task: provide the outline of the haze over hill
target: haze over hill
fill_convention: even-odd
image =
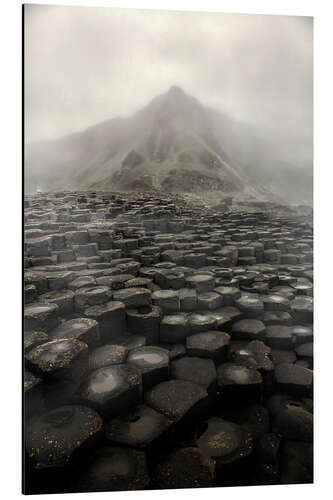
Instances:
[[[125,191],[144,190],[155,188],[174,193],[188,193],[193,196],[216,202],[229,195],[241,199],[272,199],[276,196],[292,203],[311,203],[312,183],[312,170],[310,165],[301,169],[282,161],[279,152],[281,139],[267,136],[263,139],[255,127],[240,123],[218,111],[204,106],[195,98],[186,94],[180,87],[172,86],[167,93],[156,97],[144,108],[129,118],[114,118],[93,126],[82,132],[73,134],[51,141],[44,141],[27,145],[25,163],[25,191],[32,194],[39,188],[46,191],[64,189],[101,189]]]

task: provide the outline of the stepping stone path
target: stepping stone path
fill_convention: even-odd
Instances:
[[[25,492],[33,494],[96,491],[271,484],[312,481],[313,301],[312,220],[300,210],[267,203],[239,203],[223,209],[160,193],[71,192],[67,191],[26,196],[24,206],[25,237],[24,242],[24,344]]]

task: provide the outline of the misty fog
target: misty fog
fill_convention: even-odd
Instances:
[[[120,9],[26,5],[25,11],[26,44],[25,48],[26,92],[26,142],[56,137],[80,130],[111,117],[131,115],[156,95],[164,92],[173,84],[180,86],[206,104],[225,112],[236,119],[255,124],[265,133],[279,135],[284,148],[290,148],[292,156],[304,161],[312,155],[312,18],[296,17],[212,13],[178,12]]]

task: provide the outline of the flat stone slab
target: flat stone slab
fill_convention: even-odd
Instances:
[[[214,486],[214,477],[215,465],[213,460],[203,454],[197,447],[180,448],[168,456],[162,463],[158,465],[154,472],[152,479],[152,483],[154,487],[159,489],[182,488],[204,488]]]
[[[236,404],[242,403],[245,401],[253,401],[257,400],[261,397],[263,380],[261,374],[256,369],[233,363],[224,363],[217,368],[217,384],[222,400],[230,401]]]
[[[290,303],[287,297],[281,294],[270,294],[266,295],[263,299],[264,305],[264,309],[268,311],[288,311],[290,308]]]
[[[179,300],[179,296],[178,291],[170,290],[158,290],[153,292],[152,297],[153,304],[161,308],[164,314],[178,312],[180,307]]]
[[[125,314],[125,304],[119,301],[110,301],[104,304],[88,307],[84,312],[85,317],[94,319],[98,322],[99,326],[102,343],[108,343],[124,333],[126,317]]]
[[[133,335],[126,332],[122,335],[113,340],[116,345],[124,346],[128,351],[147,345],[146,344],[146,339],[144,336],[138,335]]]
[[[290,302],[291,313],[294,318],[295,322],[308,323],[313,323],[313,301],[312,297],[302,296],[297,296],[294,300]]]
[[[25,356],[25,362],[32,371],[46,378],[51,378],[57,380],[79,381],[84,376],[88,369],[88,345],[76,339],[57,339],[45,343],[38,346],[29,351]]]
[[[234,462],[249,455],[252,451],[252,440],[242,428],[242,427],[232,422],[227,421],[217,417],[209,419],[202,427],[205,429],[201,434],[197,441],[198,448],[201,450],[204,455],[210,457],[216,462],[216,466],[220,467],[228,463]]]
[[[59,319],[58,321],[59,308],[57,304],[43,303],[34,303],[27,305],[24,309],[24,325],[25,331],[29,331],[38,330],[48,332],[53,329],[58,325]]]
[[[197,333],[186,338],[186,348],[189,355],[197,357],[209,358],[213,360],[215,364],[219,364],[227,359],[228,347],[230,339],[230,335],[226,333],[213,330],[201,333]]]
[[[313,442],[313,415],[309,412],[302,408],[289,403],[286,407],[280,410],[276,416],[273,424],[274,430],[284,438],[298,441]]]
[[[49,337],[47,333],[39,331],[28,331],[24,332],[24,352],[27,352],[33,348],[39,345],[48,341]]]
[[[241,292],[239,288],[231,286],[220,286],[214,289],[214,291],[220,295],[222,295],[221,296],[223,300],[223,304],[226,306],[234,305],[236,300],[240,298],[241,296]]]
[[[99,326],[97,321],[90,318],[74,318],[76,319],[69,320],[62,323],[55,329],[50,332],[50,337],[53,339],[64,338],[68,339],[70,338],[74,338],[81,341],[86,343],[88,347],[92,347],[97,346],[100,342],[100,335]]]
[[[126,310],[126,316],[127,328],[129,332],[139,335],[143,335],[146,339],[148,345],[155,345],[159,343],[160,335],[160,325],[162,314],[162,312],[160,308],[156,306],[147,306],[134,309],[130,309]]]
[[[293,349],[295,345],[295,340],[292,328],[287,326],[281,325],[271,325],[266,327],[266,335],[264,340],[267,345],[274,349],[287,350]]]
[[[98,449],[91,463],[86,467],[81,469],[82,472],[75,484],[72,492],[90,492],[138,490],[148,489],[149,483],[149,478],[148,474],[145,454],[143,451],[139,451],[123,447],[114,446],[107,444]]]
[[[127,364],[136,366],[142,372],[142,379],[144,390],[163,381],[169,379],[169,363],[170,365],[169,353],[167,350],[160,347],[150,346],[145,346],[130,350],[127,359]]]
[[[286,350],[272,349],[271,354],[272,360],[275,366],[281,363],[294,363],[297,359],[296,352],[293,350]]]
[[[207,391],[202,387],[189,381],[177,380],[170,380],[156,385],[145,394],[145,404],[146,404],[175,422],[179,422],[186,415],[197,407],[201,406],[205,407],[208,396]]]
[[[183,357],[171,362],[171,378],[190,381],[204,387],[208,392],[216,387],[216,369],[213,361],[214,360],[194,357]]]
[[[120,444],[124,444],[133,447],[143,449],[151,445],[168,431],[174,422],[152,408],[145,405],[139,405],[124,416],[110,420],[105,423],[105,432],[108,439],[112,442]]]
[[[98,440],[102,438],[103,432],[103,423],[101,418],[95,411],[90,408],[78,405],[69,405],[57,408],[29,422],[26,428],[26,451],[31,462],[36,469],[63,468],[69,466],[72,460],[77,460],[78,456],[82,450],[94,446]]]
[[[313,343],[311,342],[307,343],[305,343],[301,345],[296,347],[295,350],[296,353],[299,358],[304,358],[312,360],[313,358]]]
[[[187,276],[185,279],[185,283],[187,287],[196,289],[197,293],[202,293],[206,292],[213,291],[215,286],[215,280],[213,276],[212,275],[202,274],[195,274],[193,275]]]
[[[97,305],[104,304],[111,300],[112,296],[112,292],[109,286],[98,286],[85,288],[81,288],[75,292],[74,301],[75,306],[75,310],[79,312],[84,312],[85,309],[91,306],[95,306]]]
[[[232,339],[243,340],[264,340],[266,332],[265,326],[263,322],[259,320],[253,319],[244,319],[237,321],[232,325],[231,334]]]
[[[90,352],[88,361],[89,367],[89,371],[93,371],[106,366],[115,365],[121,364],[125,362],[127,357],[128,351],[126,347],[118,345],[113,344],[111,345],[104,345],[96,348]]]
[[[258,297],[255,297],[254,294],[243,294],[239,299],[235,300],[235,304],[237,308],[238,308],[243,312],[252,317],[257,316],[264,311],[264,304],[262,299]]]
[[[218,321],[215,316],[213,312],[208,312],[202,311],[204,312],[193,313],[189,314],[189,320],[190,330],[191,334],[217,329],[217,323]]]
[[[282,363],[275,367],[275,375],[277,387],[279,391],[296,396],[308,396],[312,394],[313,384],[313,371],[298,365],[287,363]]]
[[[119,301],[124,303],[126,308],[135,308],[143,306],[149,306],[151,303],[151,291],[147,289],[140,287],[134,288],[127,288],[119,290],[113,292],[113,297],[115,301]]]
[[[295,341],[297,346],[302,344],[304,343],[313,342],[313,330],[312,326],[295,325],[293,326],[292,327],[292,332],[295,337]]]
[[[112,365],[95,370],[84,380],[78,389],[75,398],[79,401],[95,409],[100,413],[108,417],[117,416],[128,411],[132,407],[140,403],[142,398],[142,379],[140,370],[134,366],[128,365]]]
[[[178,313],[172,314],[164,315],[161,322],[160,327],[160,341],[173,344],[182,343],[186,340],[186,338],[190,333],[190,329],[189,318],[186,313]]]

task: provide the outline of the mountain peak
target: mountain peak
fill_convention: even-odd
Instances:
[[[178,86],[172,85],[174,86],[171,86],[168,92],[168,95],[175,96],[184,96],[186,95],[182,88]]]

